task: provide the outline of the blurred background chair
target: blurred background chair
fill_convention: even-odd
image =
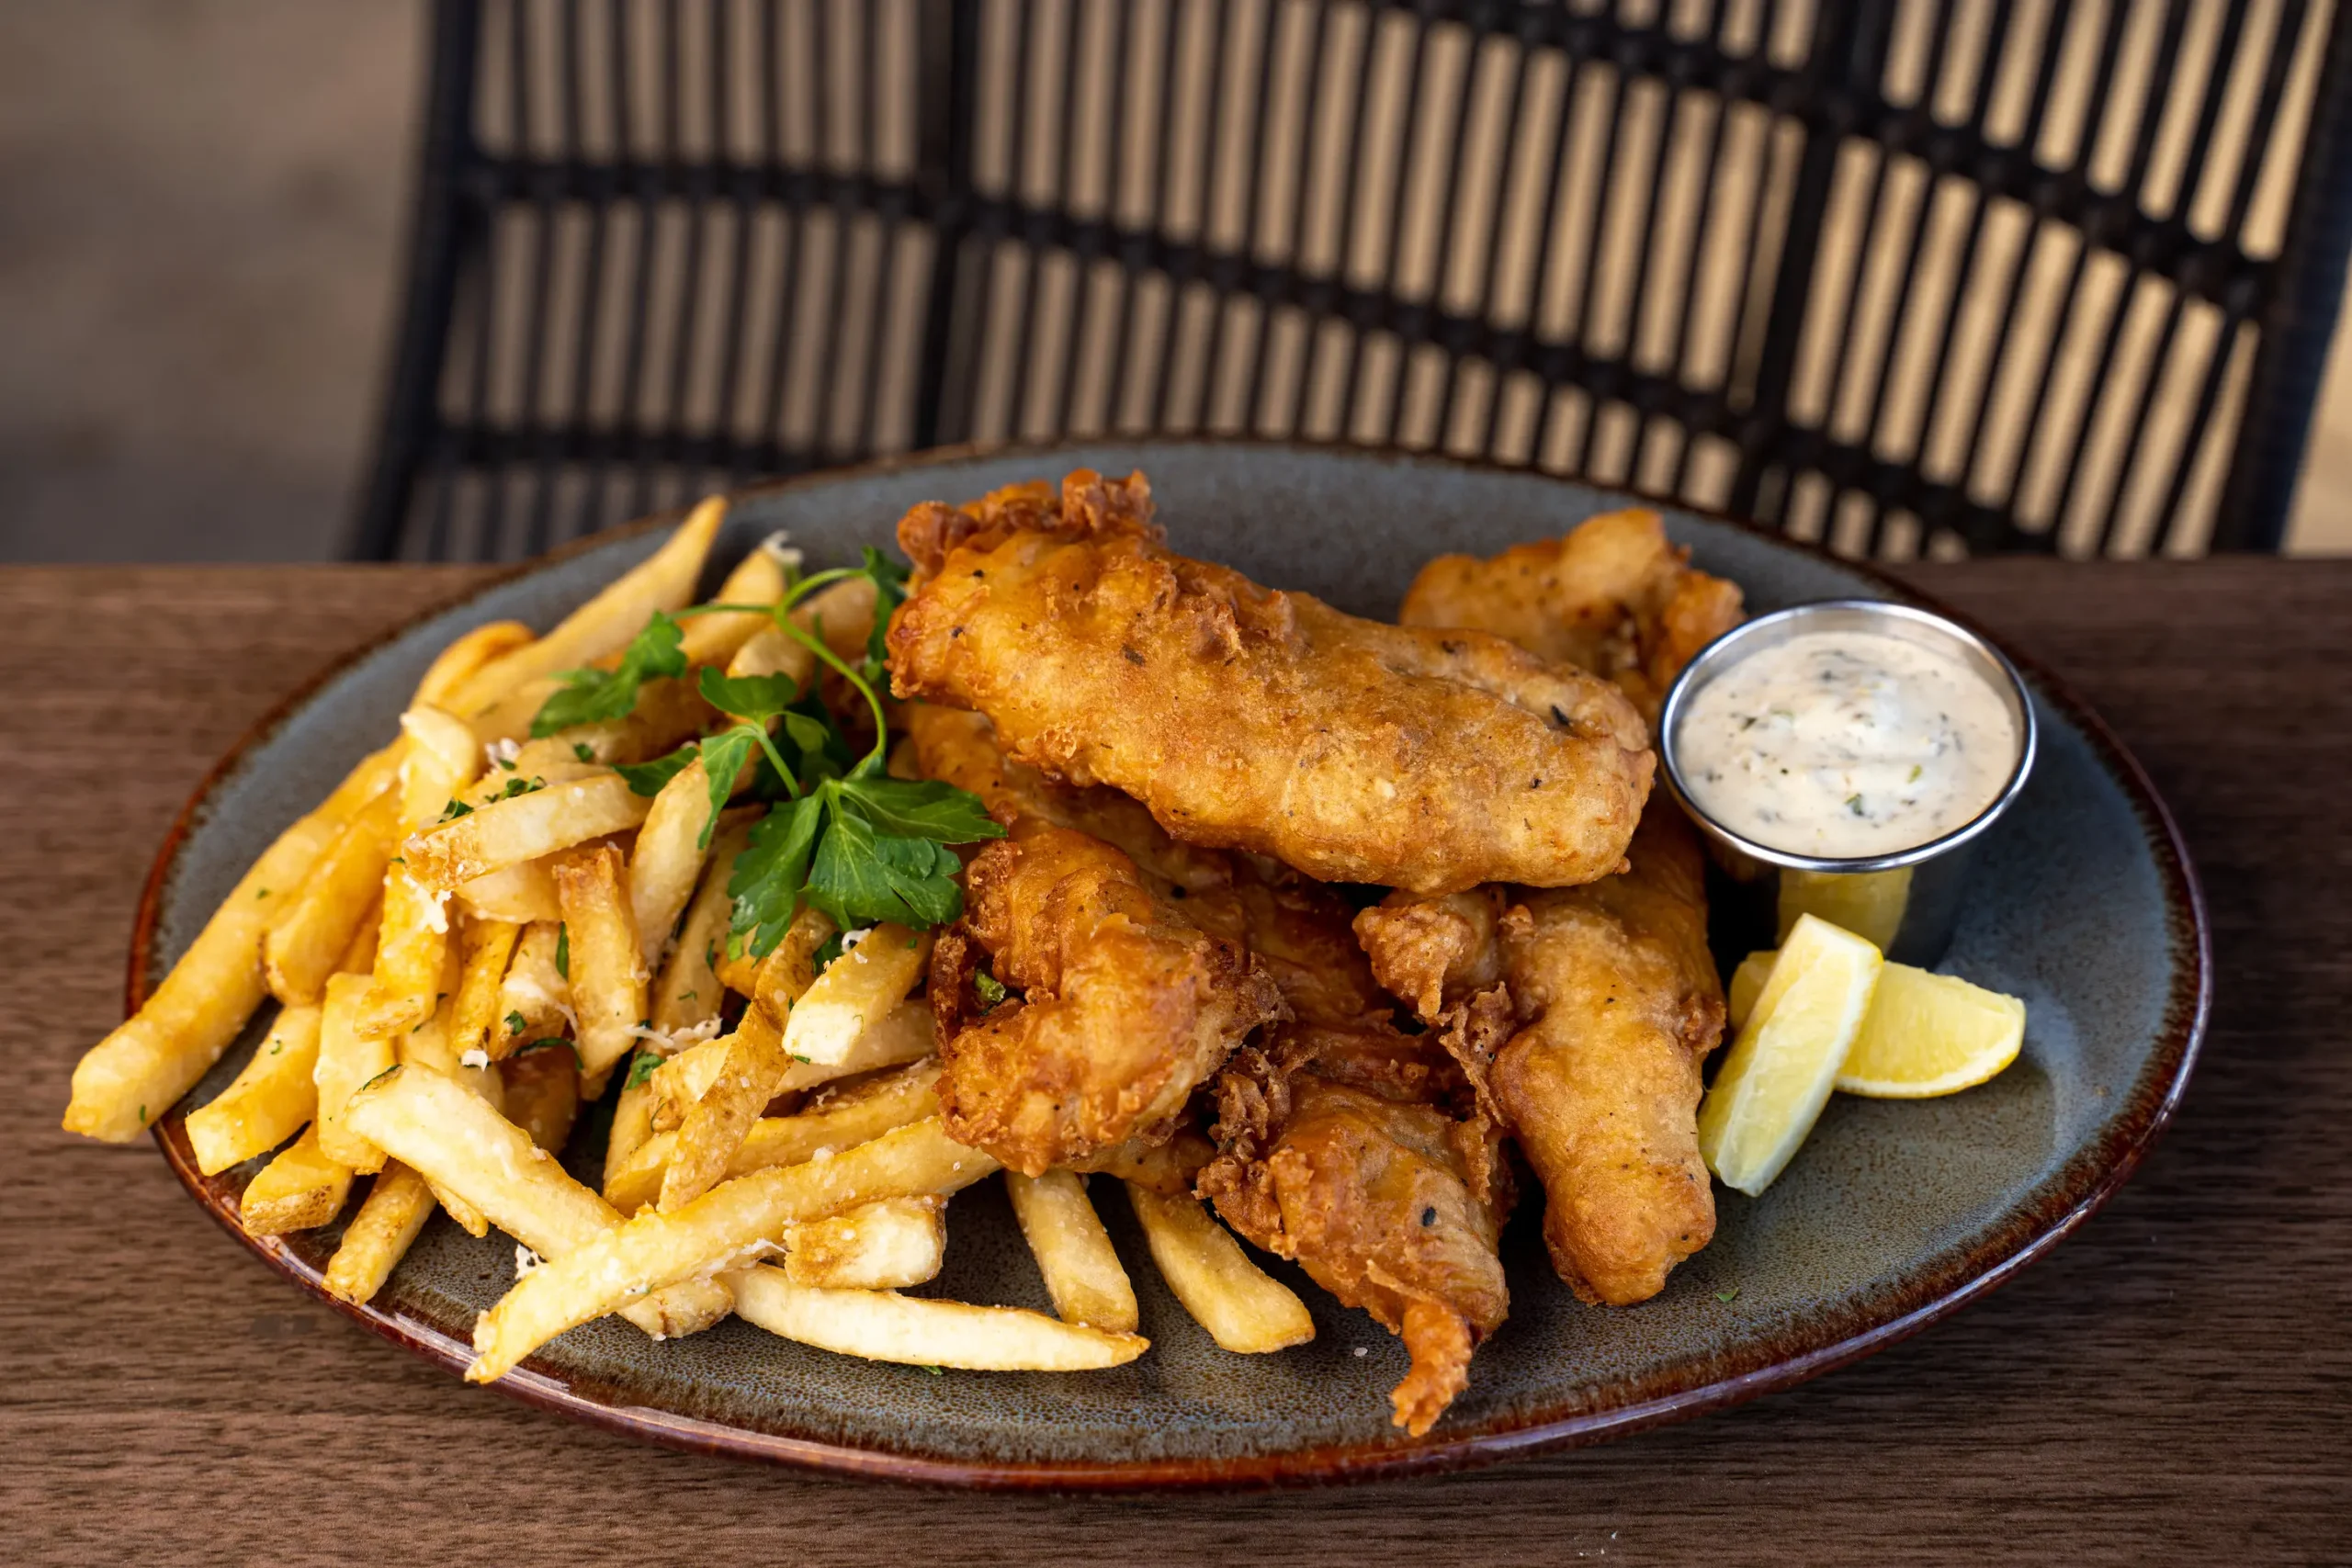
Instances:
[[[2352,9],[2299,0],[435,0],[428,105],[395,360],[353,550],[362,558],[512,558],[716,487],[939,445],[1159,431],[1351,442],[1524,465],[1753,518],[1853,555],[2186,553],[2278,546],[2352,245]]]

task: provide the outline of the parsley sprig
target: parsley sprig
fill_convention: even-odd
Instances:
[[[815,692],[785,675],[731,677],[706,667],[696,681],[702,697],[736,723],[651,761],[616,767],[637,794],[653,795],[698,758],[705,767],[711,807],[701,839],[706,847],[747,762],[761,760],[752,795],[772,803],[731,867],[731,951],[769,953],[803,905],[815,907],[844,929],[888,920],[921,928],[945,923],[961,914],[960,860],[948,846],[1003,836],[976,796],[941,782],[893,780],[884,771],[889,733],[878,687],[886,678],[886,631],[890,612],[906,597],[904,575],[871,547],[861,565],[788,579],[786,593],[773,606],[712,604],[679,614],[763,613],[856,692],[870,711],[875,739],[861,757]],[[533,723],[534,735],[628,714],[643,680],[685,673],[676,618],[657,614],[611,671],[573,671]],[[822,587],[862,577],[875,583],[875,625],[855,665],[791,618],[792,611]]]

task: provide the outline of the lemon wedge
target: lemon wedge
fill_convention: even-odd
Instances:
[[[2010,1066],[2020,1053],[2026,1017],[2024,1001],[1957,978],[1889,962],[1884,965],[1863,1023],[1834,1085],[1837,1090],[1873,1098],[1932,1098],[1983,1084]],[[1773,969],[1777,952],[1751,953],[1736,968],[1727,987],[1727,1018],[1738,1029],[1752,1012]]]
[[[2007,1067],[2020,1053],[2027,1011],[2022,1000],[1953,977],[1892,964],[1886,964],[1861,1028],[1835,1081],[1837,1090],[1868,1097],[1906,1099],[1940,1096],[1982,1084]]]
[[[1883,965],[1879,949],[1862,939],[1808,913],[1795,922],[1698,1114],[1699,1150],[1712,1171],[1726,1184],[1753,1197],[1764,1191],[1786,1166],[1818,1119],[1863,1021]]]

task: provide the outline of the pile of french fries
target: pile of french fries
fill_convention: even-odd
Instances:
[[[570,1327],[616,1313],[659,1339],[700,1332],[732,1314],[785,1338],[854,1356],[944,1369],[1074,1371],[1120,1365],[1144,1353],[1135,1290],[1078,1174],[1004,1178],[1056,1314],[902,1294],[941,1270],[949,1197],[998,1171],[995,1160],[948,1137],[938,1113],[933,1029],[922,989],[932,933],[885,924],[845,934],[810,908],[763,959],[730,945],[729,868],[758,807],[714,808],[698,760],[645,798],[613,767],[663,754],[720,721],[689,680],[649,681],[628,716],[531,739],[532,720],[567,670],[612,664],[654,613],[686,606],[725,514],[715,499],[701,504],[655,553],[543,637],[510,621],[479,627],[448,646],[423,678],[393,739],[263,852],[144,1006],[78,1064],[64,1127],[104,1141],[133,1139],[196,1086],[270,998],[277,1015],[232,1085],[185,1117],[187,1141],[208,1176],[268,1156],[242,1194],[241,1223],[257,1236],[333,1225],[365,1187],[324,1274],[331,1292],[359,1304],[379,1291],[437,1207],[477,1237],[494,1226],[516,1242],[516,1283],[477,1324],[472,1381],[492,1381]],[[1137,1169],[1126,1182],[1155,1264],[1187,1311],[1227,1349],[1262,1353],[1313,1337],[1306,1307],[1258,1268],[1180,1180]],[[769,615],[741,611],[685,620],[689,666],[813,682],[817,656]],[[876,610],[872,581],[850,578],[816,594],[791,615],[835,648],[863,648]],[[571,1177],[560,1158],[583,1105],[616,1094],[600,1194]],[[773,541],[744,558],[716,595],[728,605],[776,605],[786,597],[788,553]]]

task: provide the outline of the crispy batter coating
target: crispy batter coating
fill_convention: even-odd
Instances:
[[[1381,988],[1349,929],[1350,909],[1335,894],[1295,878],[1270,882],[1257,861],[1179,842],[1166,834],[1137,802],[1114,789],[1065,785],[1003,755],[984,716],[922,704],[910,705],[904,716],[921,773],[972,792],[997,820],[1011,828],[1027,818],[1083,832],[1111,844],[1134,861],[1155,893],[1182,901],[1186,913],[1204,930],[1250,948],[1266,966],[1297,1019],[1343,1028],[1388,1021],[1395,1010],[1393,999]]]
[[[1474,627],[1507,638],[1545,660],[1577,667],[1616,682],[1651,724],[1671,680],[1699,649],[1742,619],[1742,595],[1736,584],[1688,568],[1689,551],[1670,546],[1657,513],[1631,509],[1592,517],[1561,538],[1519,545],[1489,559],[1448,554],[1425,564],[1406,595],[1398,617],[1407,626]]]
[[[1673,1267],[1708,1242],[1714,1227],[1712,1192],[1695,1137],[1702,1061],[1720,1043],[1724,1019],[1720,980],[1707,946],[1703,856],[1691,829],[1670,800],[1658,797],[1645,813],[1623,874],[1569,890],[1487,887],[1441,901],[1399,895],[1358,917],[1355,928],[1383,984],[1410,1003],[1483,1090],[1519,1142],[1547,1191],[1545,1237],[1557,1271],[1585,1301],[1627,1305],[1657,1294]],[[1498,630],[1544,656],[1575,660],[1614,677],[1649,716],[1689,656],[1739,619],[1738,589],[1687,567],[1652,513],[1630,511],[1591,519],[1563,539],[1520,547],[1488,561],[1445,557],[1425,568],[1405,603],[1405,618]]]
[[[1147,886],[1133,861],[1099,839],[1027,819],[980,853],[967,869],[967,918],[935,946],[930,983],[943,1059],[940,1103],[952,1135],[1030,1175],[1072,1164],[1134,1138],[1164,1143],[1192,1090],[1216,1070],[1250,1031],[1283,1015],[1279,992],[1245,948],[1205,931]],[[996,979],[1023,991],[977,1018],[964,1018],[976,946],[989,955]]]
[[[1200,1187],[1227,1222],[1255,1245],[1295,1260],[1344,1304],[1360,1307],[1405,1340],[1412,1368],[1393,1393],[1394,1421],[1418,1436],[1427,1431],[1467,1383],[1472,1349],[1507,1316],[1510,1297],[1497,1247],[1510,1192],[1497,1132],[1484,1116],[1458,1116],[1448,1102],[1461,1100],[1459,1073],[1426,1042],[1386,1032],[1351,1032],[1286,1026],[1271,1050],[1244,1049],[1219,1078],[1219,1156],[1201,1175]]]
[[[1008,755],[1075,785],[1110,784],[1140,800],[1168,832],[1189,843],[1266,853],[1317,879],[1368,882],[1442,894],[1499,879],[1543,886],[1574,886],[1616,870],[1652,781],[1646,731],[1633,706],[1607,682],[1544,663],[1495,636],[1385,626],[1343,615],[1307,596],[1270,591],[1225,568],[1171,554],[1162,546],[1141,475],[1115,484],[1082,469],[1066,479],[1057,510],[1046,514],[1033,500],[964,512],[926,504],[901,520],[899,536],[924,583],[893,617],[888,642],[895,693],[986,713]]]

